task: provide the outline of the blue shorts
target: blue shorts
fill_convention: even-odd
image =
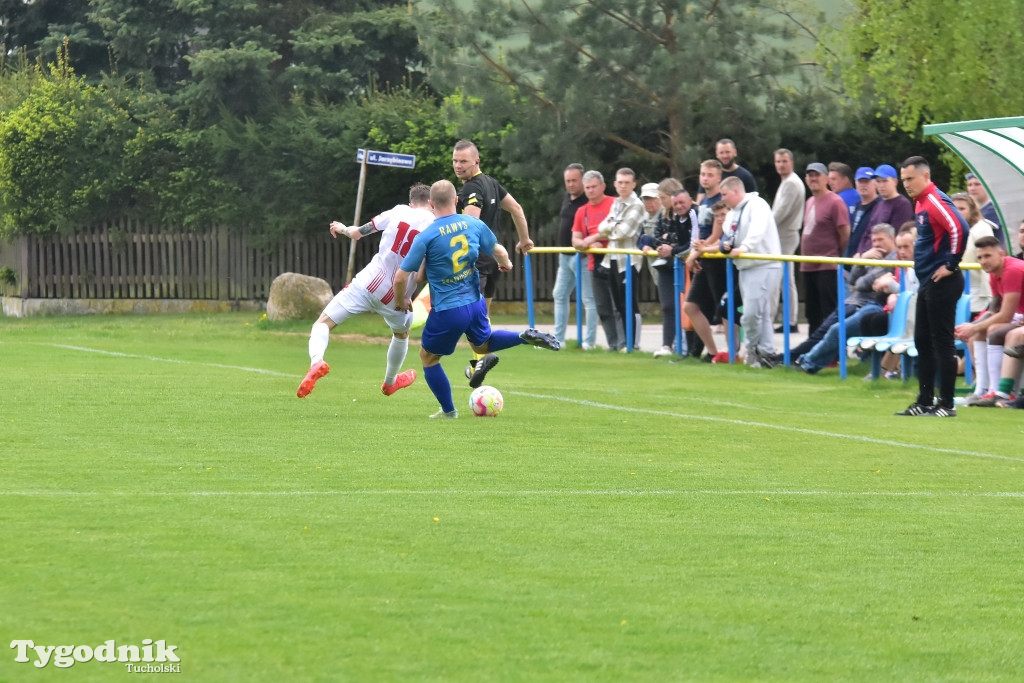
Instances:
[[[457,344],[463,333],[474,346],[482,346],[491,337],[491,327],[487,316],[486,301],[482,298],[473,303],[442,311],[430,310],[421,338],[422,347],[430,353],[440,356],[452,355]]]

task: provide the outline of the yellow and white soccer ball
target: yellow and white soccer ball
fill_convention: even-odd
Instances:
[[[499,414],[503,408],[503,396],[495,387],[484,385],[475,389],[471,394],[469,400],[469,406],[474,415],[480,417],[493,417]]]

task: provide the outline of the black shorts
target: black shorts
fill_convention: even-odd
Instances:
[[[475,266],[479,274],[481,293],[485,299],[489,299],[493,298],[496,288],[496,284],[500,271],[496,260],[490,255],[480,253]]]
[[[692,278],[685,301],[698,305],[702,313],[710,320],[714,318],[723,296],[726,292],[726,261],[719,259],[700,259],[701,270]]]

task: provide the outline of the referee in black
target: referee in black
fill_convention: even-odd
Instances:
[[[518,238],[515,251],[526,253],[535,245],[529,236],[528,224],[522,207],[515,199],[497,180],[481,171],[479,152],[474,142],[463,139],[455,143],[452,159],[454,173],[462,183],[458,196],[457,211],[481,219],[497,236],[501,208],[512,216]],[[481,252],[475,265],[479,273],[481,292],[486,301],[488,313],[494,294],[499,273],[496,262],[492,257]],[[479,370],[482,376],[499,361],[493,353],[475,357],[466,368],[466,376],[471,380],[481,360],[485,363]]]

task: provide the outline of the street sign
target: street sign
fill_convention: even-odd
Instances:
[[[356,160],[361,166],[357,193],[355,213],[353,221],[354,226],[359,225],[366,177],[367,165],[374,165],[410,169],[415,168],[416,156],[412,155],[381,151],[358,149]],[[350,245],[348,269],[346,282],[351,282],[354,272],[356,251],[354,245]]]
[[[415,168],[416,157],[413,155],[371,150],[358,149],[356,161],[362,164],[365,154],[367,155],[366,160],[366,164],[393,167],[411,169]]]

